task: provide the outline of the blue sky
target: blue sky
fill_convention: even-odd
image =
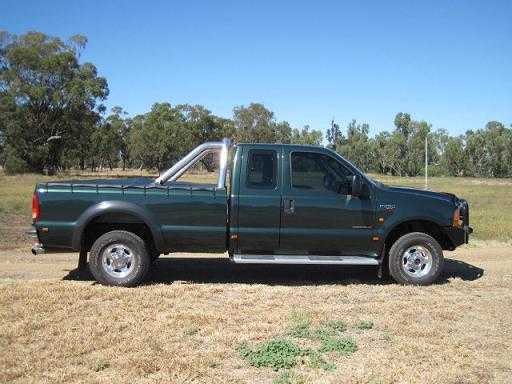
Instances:
[[[31,29],[63,37],[78,33],[85,34],[90,40],[82,59],[95,63],[100,73],[108,79],[110,91],[107,106],[120,105],[132,115],[147,111],[155,101],[202,104],[217,114],[230,117],[235,105],[261,102],[274,111],[278,120],[288,120],[294,127],[310,124],[312,128],[326,130],[332,117],[344,125],[353,118],[370,124],[372,133],[392,129],[393,116],[400,111],[409,112],[417,119],[424,119],[432,123],[434,128],[444,128],[454,135],[479,127],[492,119],[512,124],[512,1],[241,1],[39,1],[1,0],[0,5],[0,28],[19,34]]]

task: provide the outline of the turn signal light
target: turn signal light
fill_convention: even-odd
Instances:
[[[462,221],[460,215],[460,209],[458,208],[453,212],[452,221],[452,226],[457,227],[461,227],[462,225]]]
[[[32,198],[32,217],[33,221],[35,221],[39,219],[40,213],[39,200],[37,194],[37,192],[34,192]]]

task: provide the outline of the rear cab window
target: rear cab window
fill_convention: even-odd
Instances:
[[[246,184],[247,188],[256,189],[275,189],[277,185],[277,156],[276,151],[272,150],[258,149],[249,150],[247,165],[247,175]]]

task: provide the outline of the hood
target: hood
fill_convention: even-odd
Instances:
[[[442,192],[436,192],[428,190],[420,189],[416,188],[408,187],[388,186],[387,189],[391,192],[395,192],[412,195],[417,196],[432,198],[454,203],[457,201],[456,195],[450,193]]]

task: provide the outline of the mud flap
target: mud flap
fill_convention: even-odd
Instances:
[[[82,249],[79,254],[77,270],[83,270],[86,268],[87,262],[87,251],[83,249]]]

